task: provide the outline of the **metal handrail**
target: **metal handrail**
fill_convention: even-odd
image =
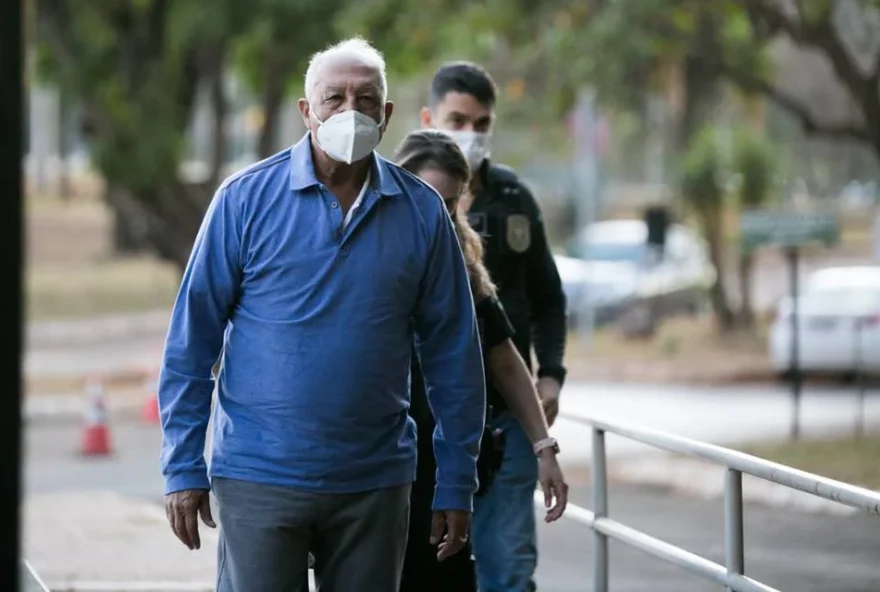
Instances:
[[[23,592],[49,592],[49,589],[41,579],[27,560],[21,560],[21,578],[20,587]]]
[[[594,552],[593,592],[608,592],[609,572],[608,539],[615,539],[719,584],[734,592],[781,592],[763,583],[745,576],[744,553],[742,477],[744,473],[784,486],[874,514],[880,514],[880,494],[860,487],[816,475],[733,450],[660,431],[597,418],[566,414],[566,419],[589,426],[592,432],[592,459],[593,511],[579,509],[575,517],[594,530]],[[605,433],[612,433],[651,446],[675,453],[710,461],[725,466],[724,507],[725,565],[721,565],[662,540],[627,526],[608,517],[608,493]]]

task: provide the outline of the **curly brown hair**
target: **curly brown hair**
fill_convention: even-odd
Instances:
[[[470,179],[470,172],[467,160],[454,140],[447,134],[434,130],[418,130],[408,134],[397,148],[393,157],[398,166],[416,175],[426,170],[434,170],[447,174],[467,187]],[[461,246],[469,277],[471,288],[476,301],[495,295],[496,288],[483,262],[483,246],[481,237],[470,225],[463,214],[456,209],[452,214],[453,224]]]

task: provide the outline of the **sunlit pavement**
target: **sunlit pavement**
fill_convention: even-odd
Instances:
[[[793,404],[786,385],[723,387],[586,383],[573,383],[565,387],[561,401],[560,419],[553,429],[562,446],[567,463],[589,460],[591,445],[588,429],[576,422],[577,418],[595,416],[664,431],[717,444],[728,445],[762,439],[783,438],[789,434]],[[804,436],[840,433],[853,429],[857,415],[858,401],[855,387],[832,388],[811,386],[804,389],[801,410],[801,429]],[[606,448],[610,456],[627,456],[656,452],[650,448],[609,434]],[[865,409],[866,426],[870,429],[880,429],[880,391],[867,393]]]
[[[130,419],[111,417],[114,456],[102,459],[85,459],[78,456],[80,428],[76,420],[35,420],[27,427],[25,483],[31,511],[25,516],[26,552],[49,581],[94,580],[149,580],[177,582],[165,590],[199,590],[213,570],[214,555],[210,536],[203,552],[191,553],[180,547],[163,522],[160,505],[162,480],[158,470],[159,428]],[[877,592],[880,579],[880,519],[873,517],[838,517],[796,513],[751,505],[747,512],[747,570],[782,589],[803,592]],[[717,441],[737,440],[760,434],[765,427],[784,435],[787,425],[787,405],[784,393],[765,389],[691,392],[680,389],[572,385],[567,388],[562,408],[565,414],[597,413]],[[616,485],[611,488],[611,512],[613,517],[718,561],[723,558],[721,502],[678,498],[658,490]],[[539,589],[549,592],[589,590],[591,531],[568,517],[557,524],[540,526]],[[612,543],[612,583],[614,592],[686,592],[718,589],[638,552]],[[852,403],[843,392],[813,392],[805,401],[805,427],[819,430],[848,425]],[[562,419],[555,429],[570,463],[589,452],[587,429]],[[609,453],[625,456],[645,449],[609,439]],[[588,490],[581,481],[574,489],[574,502],[589,508]],[[871,405],[871,416],[877,420],[876,407]],[[51,515],[40,508],[53,508]]]

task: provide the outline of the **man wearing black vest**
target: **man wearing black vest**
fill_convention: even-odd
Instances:
[[[490,162],[489,157],[497,94],[495,84],[484,68],[469,62],[454,62],[443,65],[435,74],[431,84],[430,105],[421,110],[421,126],[443,130],[454,137],[467,158],[472,171],[471,196],[465,196],[460,203],[467,213],[470,223],[484,238],[486,264],[499,290],[499,297],[515,329],[514,343],[527,364],[532,368],[532,348],[537,359],[537,386],[549,425],[553,423],[558,413],[559,395],[566,373],[563,363],[566,334],[566,304],[559,275],[549,247],[539,206],[529,190],[512,169]],[[524,432],[497,397],[492,396],[490,426],[502,431],[505,449],[502,462],[488,491],[474,499],[472,540],[481,592],[527,592],[535,590],[534,575],[537,562],[536,529],[533,496],[537,479],[537,458]]]

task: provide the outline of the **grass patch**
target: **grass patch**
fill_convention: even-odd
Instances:
[[[768,443],[750,446],[740,449],[744,452],[782,464],[833,479],[866,487],[872,489],[880,490],[880,433],[866,435],[859,440],[853,437],[809,440],[800,442]]]
[[[653,382],[717,382],[766,380],[772,373],[767,352],[766,328],[762,323],[751,331],[735,331],[725,335],[719,332],[711,315],[694,318],[671,318],[663,321],[652,339],[626,339],[615,326],[598,330],[589,341],[578,334],[570,334],[566,348],[565,361],[571,377],[576,380],[631,380]]]
[[[598,330],[589,342],[575,334],[568,341],[568,351],[573,359],[585,358],[593,362],[612,362],[616,360],[625,360],[629,363],[671,362],[682,360],[691,365],[698,365],[703,362],[724,358],[729,362],[733,359],[767,360],[767,328],[760,324],[752,331],[735,331],[729,334],[720,333],[711,314],[694,318],[686,317],[664,319],[652,339],[626,339],[617,326],[611,326]]]
[[[27,271],[27,282],[26,303],[28,320],[62,319],[139,311],[170,307],[173,303],[179,284],[179,278],[175,268],[148,257],[65,264],[30,265]]]

